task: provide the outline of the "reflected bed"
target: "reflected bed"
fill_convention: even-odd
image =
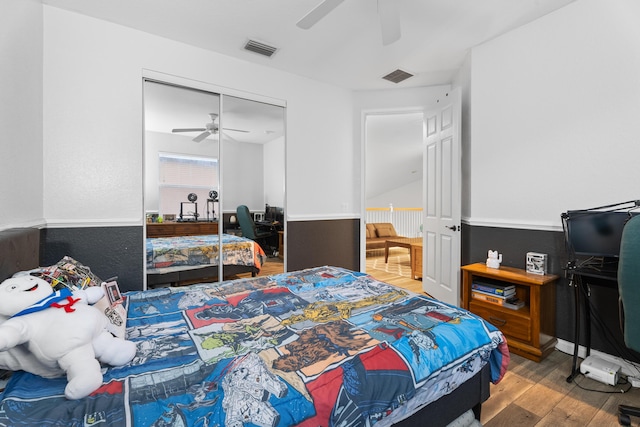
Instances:
[[[205,235],[146,238],[146,253],[147,285],[151,288],[171,285],[173,286],[193,283],[197,281],[216,281],[218,275],[219,253],[218,234]],[[264,251],[257,243],[249,239],[227,234],[221,236],[223,250],[222,259],[225,277],[246,273],[251,273],[253,277],[259,272],[266,258]]]

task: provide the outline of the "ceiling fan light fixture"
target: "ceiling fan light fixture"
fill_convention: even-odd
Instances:
[[[401,32],[400,19],[397,0],[378,0],[378,11],[380,18],[382,41],[383,46],[387,46],[397,41],[401,38]]]
[[[384,79],[397,84],[411,77],[413,77],[413,74],[412,74],[400,69],[396,69],[396,70],[382,77]]]
[[[247,41],[243,49],[253,52],[267,57],[271,57],[278,49],[275,47],[251,39]]]
[[[300,20],[295,24],[300,28],[305,29],[309,29],[330,12],[343,2],[345,0],[324,0],[320,3]]]

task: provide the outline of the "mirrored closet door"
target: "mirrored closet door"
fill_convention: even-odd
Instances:
[[[221,170],[222,174],[224,218],[224,229],[230,234],[236,234],[255,240],[263,250],[271,265],[284,260],[284,205],[285,187],[284,166],[285,154],[284,121],[284,107],[227,95],[222,98],[222,110],[221,155],[223,159]],[[225,278],[231,276],[237,268],[230,261],[223,264]],[[243,211],[247,212],[252,224],[248,222]]]
[[[221,278],[255,275],[261,266],[259,258],[239,249],[250,244],[240,242],[241,237],[252,239],[259,244],[266,260],[284,263],[284,107],[242,98],[146,79],[144,83],[144,189],[146,269],[147,288],[217,281]],[[245,206],[260,235],[256,236],[242,226],[246,216],[237,214],[240,206]],[[263,236],[264,230],[269,230],[269,236]]]

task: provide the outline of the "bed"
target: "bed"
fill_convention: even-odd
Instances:
[[[276,275],[125,293],[126,334],[139,348],[135,360],[122,368],[105,367],[103,387],[85,399],[74,401],[64,399],[65,378],[46,379],[20,371],[14,373],[0,399],[0,425],[238,426],[408,426],[417,425],[444,426],[472,408],[478,418],[482,402],[489,397],[489,382],[499,383],[510,359],[505,338],[496,328],[466,311],[376,280],[368,274],[327,266]],[[0,258],[7,251],[0,234]]]
[[[219,252],[219,236],[215,234],[203,235],[175,236],[146,239],[146,253],[147,285],[152,288],[173,285],[187,284],[206,280],[213,281],[217,280],[218,274]],[[248,273],[255,277],[259,272],[266,258],[265,253],[258,243],[249,239],[228,234],[221,234],[223,252],[222,255],[225,277],[235,276],[239,274]]]

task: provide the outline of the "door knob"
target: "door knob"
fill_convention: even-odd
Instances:
[[[445,227],[453,231],[460,231],[460,226],[452,225],[453,226],[449,226]]]

